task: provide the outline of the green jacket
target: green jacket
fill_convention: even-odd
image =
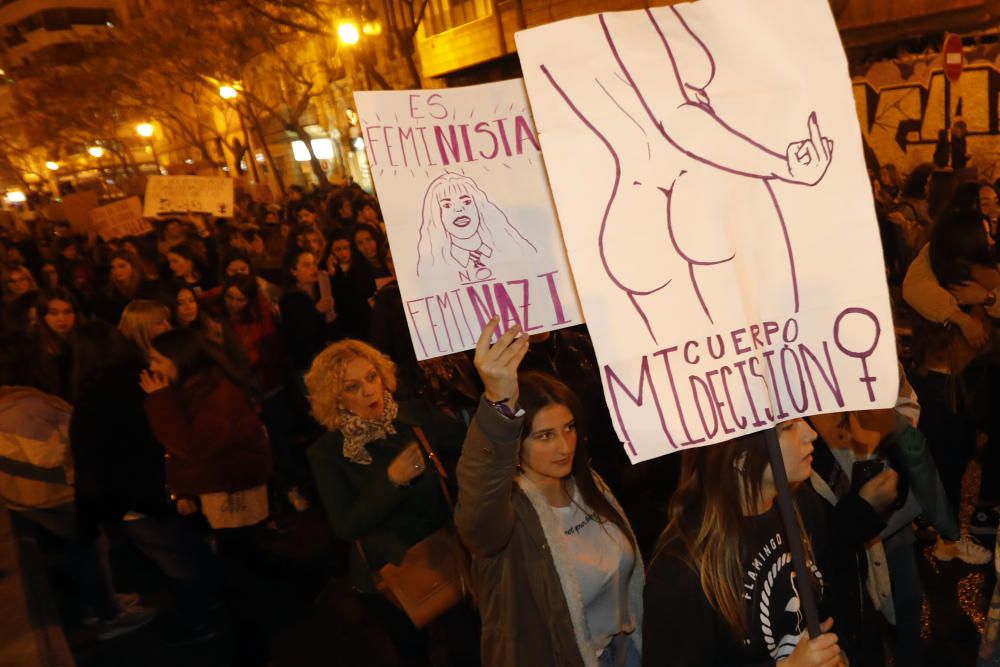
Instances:
[[[482,399],[469,429],[458,464],[459,498],[455,513],[456,529],[473,556],[472,575],[482,622],[481,655],[483,667],[522,667],[530,664],[551,667],[597,667],[597,659],[592,647],[573,558],[565,539],[560,521],[538,489],[525,478],[516,474],[523,418],[507,419]],[[628,608],[623,611],[623,623],[641,654],[642,591],[645,582],[641,556],[636,552],[635,564],[628,586]],[[594,474],[595,482],[618,512],[626,516],[599,476]]]
[[[447,524],[452,516],[440,487],[437,470],[431,461],[426,461],[426,472],[407,486],[397,488],[388,480],[388,467],[397,454],[408,444],[417,440],[412,427],[417,424],[423,429],[431,446],[445,463],[456,458],[462,439],[462,425],[422,405],[401,405],[395,426],[398,433],[367,445],[373,463],[366,465],[351,462],[343,455],[343,438],[340,432],[328,432],[307,449],[307,455],[320,497],[336,537],[349,542],[361,541],[367,562],[352,543],[348,578],[351,585],[364,592],[375,592],[371,571],[391,562],[399,564],[408,548]]]

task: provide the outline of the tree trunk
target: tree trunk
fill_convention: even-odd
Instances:
[[[261,146],[279,189],[282,197],[285,195],[286,189],[282,175],[274,159],[257,115],[250,109],[250,117],[255,134],[260,138]]]
[[[304,143],[308,151],[310,159],[310,163],[314,174],[317,178],[321,188],[327,184],[327,178],[326,174],[315,155],[311,145],[311,138],[301,125],[296,122],[292,122],[285,127],[294,133]]]
[[[399,43],[399,50],[405,62],[413,83],[414,88],[422,88],[422,82],[419,69],[417,66],[415,58],[415,50],[412,36],[408,40],[403,36],[397,36]]]

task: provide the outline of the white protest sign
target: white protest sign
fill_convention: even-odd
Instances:
[[[516,34],[516,42],[569,257],[602,370],[605,395],[617,429],[633,462],[729,439],[799,415],[892,406],[898,379],[894,337],[880,244],[845,55],[826,0],[703,0],[647,10],[602,14],[563,21]]]
[[[521,79],[477,86],[425,91],[359,92],[355,94],[371,168],[378,191],[413,345],[418,359],[427,359],[473,348],[483,326],[495,314],[501,315],[500,331],[515,325],[532,334],[580,324],[582,320],[559,231]]]
[[[137,236],[145,234],[153,230],[152,226],[142,215],[142,203],[136,195],[91,210],[90,214],[94,229],[104,240],[108,240],[128,236]]]
[[[233,179],[225,177],[193,176],[149,176],[146,188],[143,213],[145,217],[192,212],[205,213],[220,217],[231,217],[233,213],[234,196]]]

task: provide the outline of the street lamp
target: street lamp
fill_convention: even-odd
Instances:
[[[136,125],[136,131],[138,135],[147,139],[148,140],[147,144],[152,154],[158,175],[160,173],[160,165],[154,143],[152,138],[154,134],[154,126],[150,123],[144,122]]]
[[[59,163],[52,161],[47,161],[45,164],[46,168],[51,171],[57,171],[60,167]]]
[[[222,98],[227,100],[234,99],[238,96],[238,91],[232,86],[227,85],[219,86],[219,94]]]
[[[352,21],[343,21],[337,25],[337,33],[341,42],[348,45],[353,45],[357,44],[360,38],[360,32],[357,24]]]
[[[87,149],[89,154],[93,157],[98,159],[102,157],[105,151],[102,147],[98,146],[92,146]]]

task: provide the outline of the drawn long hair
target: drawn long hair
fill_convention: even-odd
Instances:
[[[426,190],[422,206],[422,218],[419,232],[417,274],[429,269],[452,267],[458,269],[462,268],[451,255],[452,242],[441,216],[440,199],[445,196],[466,194],[472,198],[477,210],[478,220],[478,233],[482,242],[492,248],[494,258],[513,259],[527,252],[537,253],[537,248],[521,234],[471,177],[451,172],[445,172],[433,180]]]

